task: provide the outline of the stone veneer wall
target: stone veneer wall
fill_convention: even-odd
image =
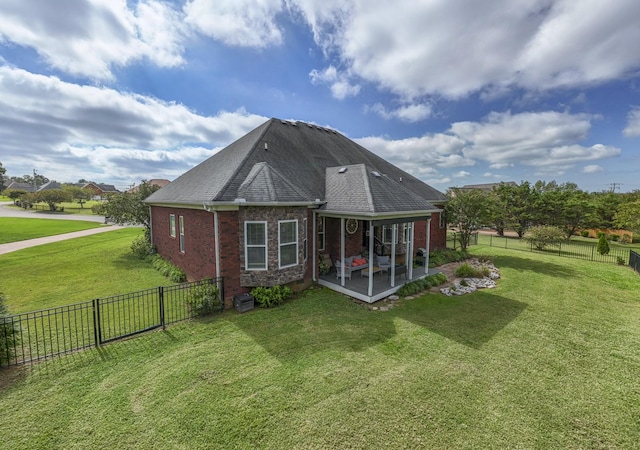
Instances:
[[[246,287],[284,285],[296,281],[304,280],[309,273],[310,261],[308,257],[305,262],[303,245],[304,237],[307,236],[307,255],[311,256],[311,225],[312,215],[307,207],[241,207],[239,212],[238,229],[239,237],[238,241],[240,266],[240,285]],[[244,231],[244,221],[267,221],[267,270],[245,270]],[[285,220],[295,220],[298,219],[298,265],[281,269],[279,268],[278,249],[278,221]],[[304,219],[306,219],[307,229],[304,229]]]

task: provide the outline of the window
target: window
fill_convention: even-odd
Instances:
[[[180,238],[179,236],[180,242],[180,252],[184,253],[185,251],[185,243],[184,222],[184,218],[183,216],[179,216],[179,228]]]
[[[170,236],[175,238],[176,236],[176,225],[175,214],[170,214]]]
[[[293,266],[298,264],[298,243],[297,228],[298,220],[289,220],[287,221],[279,221],[278,239],[279,245],[279,267],[282,268]]]
[[[267,226],[266,222],[249,222],[245,222],[245,266],[246,270],[267,270]]]
[[[320,251],[326,250],[325,249],[325,217],[321,217],[318,226],[318,247]]]
[[[307,261],[307,248],[308,244],[307,237],[307,220],[305,217],[303,220],[303,261]]]
[[[445,212],[446,211],[442,210],[441,211],[439,214],[439,227],[442,228],[446,228],[446,221]]]

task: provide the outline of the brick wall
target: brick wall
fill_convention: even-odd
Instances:
[[[440,213],[433,213],[432,216],[430,230],[430,251],[446,248],[446,227],[440,227]],[[415,222],[414,235],[414,250],[426,247],[426,231],[427,221],[421,221],[419,222]]]

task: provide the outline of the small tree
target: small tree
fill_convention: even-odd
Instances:
[[[75,186],[65,186],[63,189],[68,192],[69,192],[73,200],[79,204],[82,210],[85,203],[93,197],[93,193],[85,189]]]
[[[466,250],[469,244],[472,233],[488,223],[490,219],[491,200],[489,195],[479,190],[473,189],[465,189],[453,188],[447,193],[449,200],[445,208],[448,223],[456,227],[459,230],[461,250]]]
[[[531,227],[524,236],[525,241],[529,243],[537,250],[542,251],[547,245],[556,245],[562,242],[566,237],[565,233],[562,229],[552,226],[543,225]]]
[[[49,190],[45,190],[39,191],[35,193],[35,197],[36,201],[44,202],[48,204],[50,211],[56,211],[57,204],[64,202],[68,202],[72,201],[72,197],[71,193],[63,189],[51,189]]]
[[[606,255],[610,252],[610,248],[605,233],[601,233],[598,242],[596,250],[597,250],[600,255]]]

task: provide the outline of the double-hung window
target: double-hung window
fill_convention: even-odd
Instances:
[[[176,237],[176,225],[175,214],[170,214],[169,218],[170,224],[170,236],[174,238]]]
[[[179,216],[179,234],[180,248],[180,252],[184,253],[185,251],[185,235],[184,222],[184,218],[183,216]]]
[[[245,224],[245,270],[267,270],[267,223],[262,221],[258,222],[248,221]]]
[[[298,220],[287,220],[278,222],[279,227],[278,231],[279,253],[279,267],[282,268],[298,265]]]

